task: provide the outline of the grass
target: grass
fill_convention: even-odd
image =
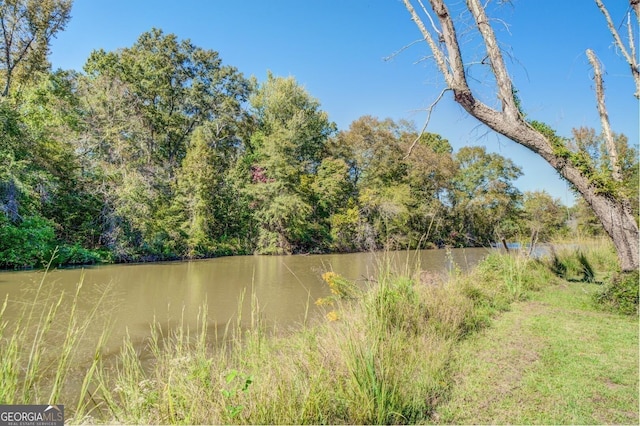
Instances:
[[[638,318],[602,312],[592,304],[592,295],[600,291],[599,286],[592,283],[564,283],[533,294],[530,300],[514,304],[512,310],[500,316],[491,327],[463,342],[456,353],[453,391],[448,401],[437,409],[434,419],[437,423],[476,424],[639,424],[638,403]]]
[[[62,404],[71,402],[67,396],[63,394],[64,386],[68,381],[70,373],[75,370],[74,355],[82,354],[81,345],[86,343],[83,338],[88,327],[97,321],[98,312],[103,300],[97,300],[95,306],[84,318],[80,318],[77,312],[78,300],[83,284],[83,276],[79,279],[74,295],[54,294],[53,286],[48,285],[45,272],[38,284],[31,305],[24,305],[16,323],[10,323],[3,318],[8,306],[8,296],[4,301],[0,310],[0,404],[32,404],[37,403]],[[107,335],[103,333],[98,342],[98,348],[104,341]],[[77,397],[78,407],[83,407],[82,398]],[[65,327],[53,327],[57,323],[63,323]],[[96,368],[91,366],[90,371]]]
[[[507,309],[515,301],[525,299],[529,293],[554,278],[543,265],[521,257],[494,254],[471,276],[454,271],[447,276],[397,274],[389,265],[393,262],[382,260],[377,280],[360,287],[331,272],[323,275],[332,295],[318,302],[326,309],[326,316],[318,323],[283,336],[261,325],[259,305],[253,299],[251,327],[241,328],[242,317],[229,324],[223,347],[211,348],[206,339],[207,317],[204,311],[200,328],[192,333],[180,326],[171,335],[159,336],[160,327],[153,328],[148,350],[154,362],[147,370],[140,362],[140,354],[128,343],[122,351],[119,366],[112,370],[98,368],[95,381],[99,384],[92,398],[100,407],[83,420],[125,423],[234,424],[398,424],[427,422],[451,393],[452,362],[460,342],[488,325],[492,316]]]
[[[604,245],[582,253],[582,260],[572,253],[559,253],[548,263],[520,256],[492,254],[473,271],[464,275],[454,268],[447,274],[396,272],[388,259],[381,259],[377,280],[358,286],[331,272],[322,275],[332,295],[317,302],[327,314],[311,325],[301,325],[297,331],[284,333],[263,324],[257,299],[251,294],[251,311],[242,313],[240,299],[238,313],[215,343],[208,339],[209,317],[203,307],[198,327],[192,331],[183,324],[168,325],[152,324],[147,345],[142,349],[126,339],[116,364],[108,365],[102,360],[99,341],[67,421],[72,423],[169,424],[309,424],[516,423],[624,423],[638,420],[638,318],[602,311],[594,303],[603,286],[596,283],[613,279],[610,247]],[[62,352],[46,370],[38,351],[30,349],[29,341],[8,333],[0,313],[0,342],[3,358],[2,383],[11,383],[2,401],[21,402],[34,399],[23,379],[29,379],[40,398],[47,382],[50,396],[58,396],[70,368],[73,348],[77,346],[84,322],[69,319]],[[55,303],[33,322],[47,327],[58,313]],[[12,376],[12,371],[26,371],[25,376]],[[590,269],[590,279],[584,279],[586,264]],[[555,276],[560,268],[564,278]],[[246,327],[244,315],[251,316]]]

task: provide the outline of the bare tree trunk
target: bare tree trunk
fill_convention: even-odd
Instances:
[[[495,36],[480,0],[467,0],[467,7],[474,18],[477,30],[483,38],[486,50],[486,56],[496,80],[496,95],[502,107],[502,111],[496,110],[477,100],[467,82],[464,65],[453,20],[443,0],[428,0],[440,26],[436,28],[428,11],[421,0],[417,0],[422,10],[432,22],[436,36],[429,31],[409,0],[403,0],[413,19],[433,53],[435,61],[455,99],[468,113],[498,133],[530,149],[544,159],[583,196],[601,222],[605,230],[614,242],[623,272],[639,269],[638,251],[639,231],[628,200],[620,194],[603,193],[580,168],[573,164],[565,149],[559,149],[558,142],[551,136],[533,127],[526,121],[518,109],[511,81]]]
[[[618,182],[622,182],[622,176],[619,164],[617,149],[614,140],[613,133],[610,126],[605,101],[604,88],[602,74],[599,62],[594,52],[589,48],[586,53],[591,64],[594,70],[594,77],[596,92],[596,100],[598,112],[601,119],[602,130],[608,153],[612,169],[612,178]]]
[[[530,246],[527,257],[531,257],[531,256],[535,249],[535,246],[538,240],[538,230],[536,229],[534,229],[531,234],[530,242]]]

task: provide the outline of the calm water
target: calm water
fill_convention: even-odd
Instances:
[[[369,277],[374,278],[382,255],[368,253],[297,256],[239,256],[196,261],[126,265],[113,265],[51,271],[46,276],[41,272],[0,272],[0,298],[8,297],[8,304],[2,320],[11,324],[18,320],[23,309],[35,306],[34,310],[38,315],[63,293],[61,312],[69,311],[79,282],[83,282],[77,305],[82,317],[98,306],[97,317],[84,339],[95,342],[108,321],[111,331],[107,351],[116,352],[127,332],[134,342],[142,342],[149,335],[151,322],[156,322],[165,330],[174,329],[181,324],[195,330],[199,323],[198,317],[203,305],[208,308],[209,328],[212,334],[218,330],[221,335],[228,320],[236,320],[243,292],[245,296],[242,304],[243,322],[249,321],[251,293],[256,296],[263,319],[269,324],[277,324],[278,329],[295,326],[317,313],[314,301],[329,294],[328,288],[321,278],[322,273],[331,270],[347,278],[365,283]],[[463,269],[473,266],[489,253],[487,249],[454,249],[448,253],[444,250],[428,250],[416,252],[398,252],[390,254],[395,265],[404,270],[408,267],[439,273],[448,271],[455,265]],[[44,285],[36,303],[34,303],[36,289],[43,278]],[[54,324],[62,334],[68,325],[61,320],[59,324]]]

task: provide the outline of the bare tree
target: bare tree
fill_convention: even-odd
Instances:
[[[493,108],[477,99],[467,80],[467,68],[461,55],[460,41],[453,18],[444,0],[429,0],[429,9],[422,0],[402,0],[433,54],[433,58],[455,100],[471,115],[496,132],[528,148],[546,160],[559,174],[573,185],[591,207],[615,245],[623,272],[637,270],[639,266],[639,230],[628,199],[618,187],[597,177],[593,169],[568,148],[564,140],[556,135],[552,129],[542,123],[526,120],[519,108],[519,103],[494,31],[487,16],[485,8],[480,0],[466,0],[466,6],[473,19],[473,28],[481,35],[484,45],[483,64],[488,64],[495,79],[495,92],[501,110]],[[637,11],[637,0],[630,0],[633,10]],[[414,2],[420,7],[417,12]],[[430,26],[425,25],[425,16]],[[595,0],[599,7],[602,2]],[[635,55],[635,47],[630,48]]]

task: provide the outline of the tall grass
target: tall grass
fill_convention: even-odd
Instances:
[[[70,410],[70,422],[145,424],[395,424],[429,422],[436,407],[449,396],[453,382],[451,362],[461,340],[488,324],[496,313],[509,309],[512,302],[526,299],[534,291],[555,282],[549,263],[514,254],[491,253],[474,271],[463,273],[453,267],[449,274],[438,275],[407,266],[398,274],[387,257],[381,260],[374,280],[356,284],[332,272],[322,275],[332,294],[317,302],[326,315],[300,325],[298,330],[285,333],[265,325],[256,296],[251,293],[251,311],[242,313],[243,300],[239,301],[238,313],[226,326],[221,336],[211,339],[209,329],[213,324],[203,303],[196,329],[189,329],[182,320],[175,324],[151,324],[149,338],[142,348],[126,337],[116,363],[109,364],[102,360],[99,341],[80,388],[75,410]],[[0,341],[2,345],[2,400],[11,403],[36,400],[47,394],[55,402],[71,364],[70,359],[85,326],[72,308],[62,350],[49,370],[42,361],[44,350],[37,339],[30,346],[16,328],[13,334],[7,334],[7,323],[0,321]],[[39,316],[32,310],[39,334],[46,333],[60,306],[57,301]],[[607,260],[588,254],[589,262],[599,265]],[[51,384],[44,392],[45,376]]]
[[[6,320],[10,299],[6,297],[0,310],[0,404],[20,404],[47,403],[51,404],[70,403],[66,394],[63,400],[62,392],[71,372],[76,370],[73,364],[74,356],[81,352],[80,346],[84,343],[83,339],[90,326],[95,326],[98,310],[102,306],[103,298],[97,300],[92,310],[81,316],[78,312],[78,302],[84,279],[82,274],[71,299],[62,292],[56,294],[54,288],[47,281],[49,267],[47,267],[36,287],[32,302],[23,306],[15,321]],[[106,338],[106,330],[98,342],[95,358],[99,356],[100,348]],[[57,327],[61,322],[64,327]],[[93,367],[88,370],[93,373]]]
[[[583,242],[578,248],[554,250],[552,254],[551,269],[559,276],[569,281],[579,281],[595,283],[602,285],[601,291],[594,293],[593,302],[601,309],[627,315],[638,315],[640,304],[640,281],[638,271],[634,271],[630,273],[621,273],[618,264],[615,249],[609,240],[600,239]]]
[[[179,323],[176,328],[153,326],[144,352],[151,355],[151,361],[143,365],[141,349],[126,341],[116,367],[96,369],[96,391],[92,396],[99,409],[95,411],[97,421],[144,424],[152,423],[191,424],[305,424],[309,423],[354,424],[397,424],[427,421],[436,406],[448,395],[452,381],[449,366],[458,341],[486,323],[487,317],[551,280],[551,275],[533,261],[518,257],[491,255],[482,268],[470,275],[455,273],[439,276],[427,273],[396,274],[388,260],[381,260],[376,280],[357,285],[330,271],[322,276],[331,290],[331,296],[318,302],[327,313],[316,322],[284,335],[264,325],[254,294],[248,326],[241,311],[227,325],[225,334],[214,343],[206,338],[210,321],[203,309],[198,330],[190,330]]]

